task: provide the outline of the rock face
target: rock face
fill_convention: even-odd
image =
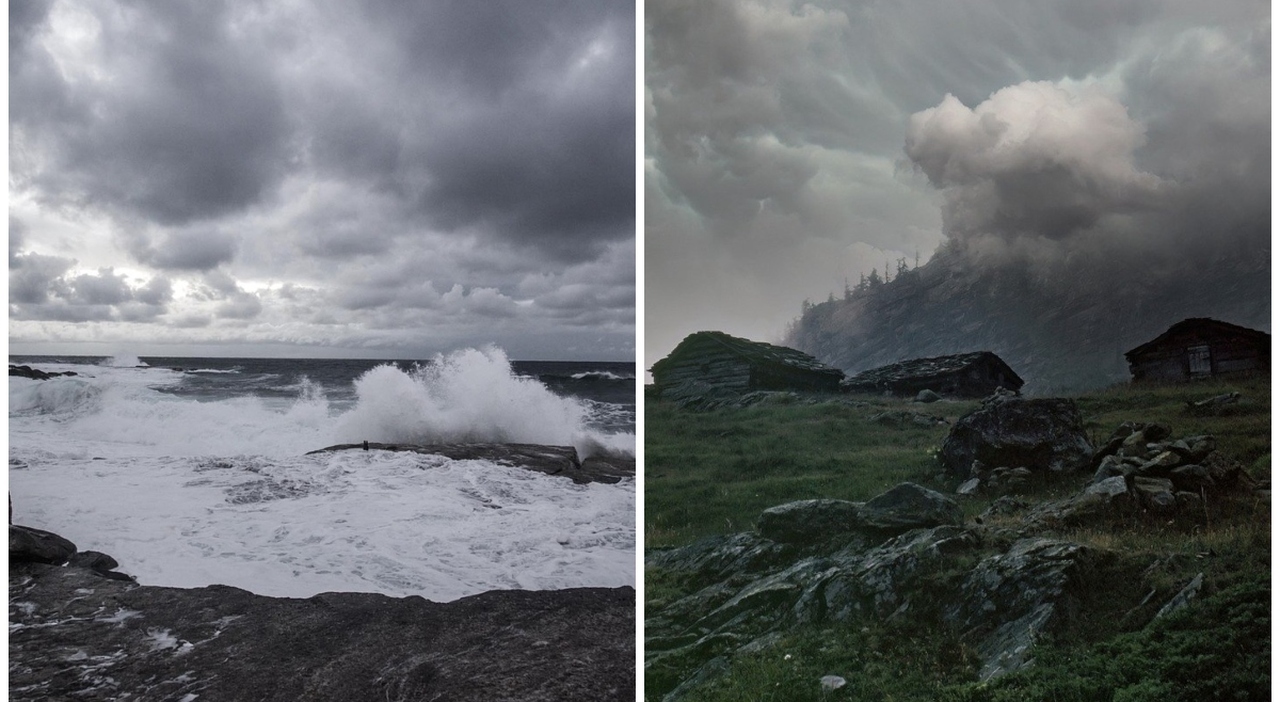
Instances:
[[[1027,399],[997,394],[984,401],[981,407],[958,419],[942,446],[939,457],[950,476],[964,479],[978,476],[972,474],[974,461],[989,467],[1025,468],[1035,473],[1064,473],[1089,468],[1094,451],[1085,431],[1080,413],[1072,400],[1057,398]]]
[[[645,565],[678,573],[701,589],[656,611],[646,620],[645,666],[654,699],[677,700],[697,683],[724,673],[729,656],[768,648],[795,625],[887,621],[911,613],[952,627],[982,657],[984,678],[1026,666],[1026,653],[1036,638],[1055,629],[1073,605],[1073,590],[1094,552],[1072,543],[1037,539],[1008,540],[983,527],[961,526],[961,510],[951,499],[907,482],[865,503],[824,500],[802,501],[769,509],[759,517],[760,532],[708,538],[686,547],[650,554]]]
[[[10,570],[9,700],[85,699],[250,700],[634,700],[634,589],[589,588],[553,591],[494,591],[446,603],[365,593],[327,593],[306,599],[271,598],[224,586],[189,589],[144,586],[102,577],[86,568],[19,563]]]

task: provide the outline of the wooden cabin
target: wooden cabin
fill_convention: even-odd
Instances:
[[[842,390],[849,392],[882,393],[912,397],[925,388],[944,396],[969,397],[987,397],[998,388],[1018,392],[1025,382],[1002,360],[990,350],[970,353],[907,360],[858,373],[845,380],[841,385]]]
[[[1125,353],[1134,381],[1181,381],[1218,376],[1254,372],[1269,373],[1270,347],[1270,335],[1264,332],[1208,318],[1190,318],[1175,324],[1158,337]]]
[[[666,389],[689,383],[702,383],[717,389],[744,392],[759,390],[791,390],[836,392],[844,375],[842,371],[825,365],[814,358],[797,350],[736,337],[718,331],[701,331],[688,336],[666,357],[655,363],[650,370],[659,395]]]

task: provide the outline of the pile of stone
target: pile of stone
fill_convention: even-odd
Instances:
[[[1069,498],[1041,506],[1025,517],[1028,522],[1057,526],[1074,526],[1099,521],[1109,517],[1145,514],[1200,520],[1205,513],[1205,499],[1223,491],[1254,489],[1258,487],[1240,463],[1217,451],[1213,435],[1196,435],[1173,439],[1169,426],[1152,423],[1126,422],[1119,427],[1095,454],[1092,463],[1095,469],[1089,484],[1079,493]]]

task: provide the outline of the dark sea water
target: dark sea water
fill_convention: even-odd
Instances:
[[[176,382],[157,383],[154,390],[196,401],[220,401],[238,397],[255,397],[281,407],[293,401],[310,388],[321,392],[335,413],[350,409],[357,401],[355,381],[376,366],[391,365],[408,374],[419,368],[431,366],[432,360],[302,359],[172,357],[144,356],[133,359],[79,356],[10,356],[10,363],[35,367],[111,366],[121,364],[144,366],[148,369],[176,371],[182,374]],[[511,361],[510,366],[514,377],[536,380],[558,395],[584,401],[590,409],[588,423],[592,428],[611,433],[635,433],[635,364],[631,362],[597,361]]]

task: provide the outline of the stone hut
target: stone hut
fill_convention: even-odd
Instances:
[[[740,338],[716,331],[701,331],[688,336],[666,357],[655,363],[650,370],[659,395],[668,389],[697,382],[718,389],[744,393],[756,390],[788,390],[836,392],[844,375],[842,371],[825,365],[809,355],[793,349]]]
[[[1270,335],[1264,332],[1208,318],[1189,318],[1175,324],[1158,337],[1125,353],[1134,381],[1183,381],[1200,378],[1251,372],[1269,373]]]
[[[907,360],[858,373],[842,382],[841,389],[848,392],[877,393],[889,393],[902,396],[912,396],[926,389],[945,396],[984,397],[991,395],[998,388],[1018,392],[1025,382],[1001,359],[989,350],[962,354]]]

